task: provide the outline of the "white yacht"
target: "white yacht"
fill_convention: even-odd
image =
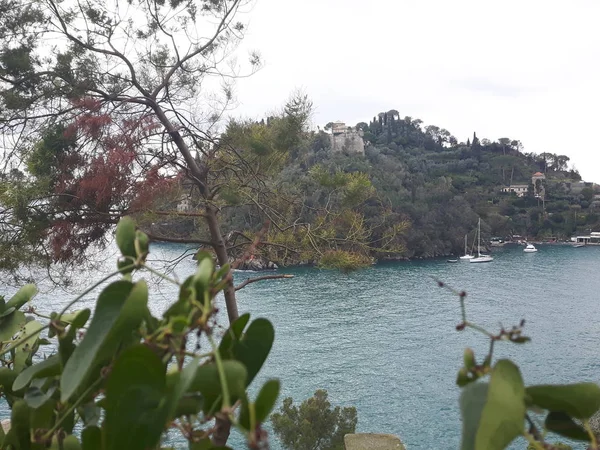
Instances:
[[[533,253],[538,251],[536,247],[535,246],[531,244],[527,244],[527,245],[523,251],[527,253]]]

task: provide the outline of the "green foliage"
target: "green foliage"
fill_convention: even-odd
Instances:
[[[372,258],[355,253],[339,250],[332,250],[325,253],[319,260],[319,266],[328,269],[338,269],[344,271],[350,271],[373,264]]]
[[[286,449],[291,450],[343,450],[344,446],[343,439],[345,434],[354,433],[357,422],[357,413],[355,407],[336,407],[332,409],[328,397],[327,390],[317,390],[314,395],[297,406],[293,405],[292,397],[284,399],[282,407],[271,416],[274,431]]]
[[[473,329],[490,338],[490,350],[479,365],[472,350],[466,348],[463,359],[464,365],[458,372],[457,385],[462,388],[460,403],[463,426],[461,448],[467,450],[505,449],[519,436],[526,438],[529,443],[528,449],[548,449],[571,448],[562,444],[548,444],[546,433],[551,432],[570,439],[595,443],[591,448],[595,448],[596,438],[589,424],[590,418],[600,410],[600,387],[594,383],[578,383],[566,385],[536,385],[526,387],[518,367],[511,360],[501,359],[492,367],[495,344],[501,340],[523,345],[530,339],[522,334],[523,322],[509,329],[502,328],[497,334],[488,331],[467,319],[465,301],[468,294],[464,293],[451,290],[459,297],[462,316],[462,322],[457,325],[456,330]],[[531,416],[545,414],[543,431]],[[441,280],[439,286],[447,287]]]
[[[472,244],[478,218],[482,219],[483,244],[495,235],[508,240],[512,235],[566,238],[583,226],[589,215],[581,213],[575,218],[569,206],[582,206],[586,213],[590,202],[570,187],[575,178],[560,164],[551,164],[546,172],[544,201],[536,197],[531,180],[533,173],[545,169],[539,155],[523,153],[521,144],[516,140],[502,138],[495,142],[475,137],[473,146],[458,142],[447,130],[434,126],[423,127],[420,121],[387,112],[375,117],[370,124],[361,123],[356,127],[370,134],[364,155],[331,152],[329,145],[330,136],[326,132],[305,133],[265,183],[276,196],[257,192],[223,190],[224,201],[239,208],[234,212],[230,207],[223,220],[233,229],[242,230],[250,239],[269,220],[272,225],[262,241],[272,243],[272,247],[261,246],[258,250],[263,257],[280,265],[304,263],[321,265],[329,251],[342,251],[355,254],[363,258],[388,259],[435,256],[463,253],[465,233]],[[500,191],[508,184],[530,185],[530,191],[522,198]],[[272,118],[252,126],[274,127],[278,121]],[[546,161],[565,160],[557,155],[546,155]],[[593,215],[590,221],[592,227],[597,223]],[[239,239],[231,244],[237,249]],[[276,142],[272,135],[268,142]],[[251,148],[251,138],[246,145]]]
[[[500,450],[505,448],[518,436],[524,433],[525,393],[522,379],[518,369],[513,363],[507,360],[500,360],[491,371],[491,378],[489,384],[472,384],[464,389],[461,398],[461,410],[463,414],[463,439],[461,448],[465,450],[480,449]]]
[[[553,443],[551,444],[551,448],[555,450],[573,450],[573,448],[569,445],[558,442],[559,443]],[[540,448],[538,447],[537,447],[533,444],[529,444],[527,448],[527,450],[537,450]]]
[[[117,242],[123,258],[113,276],[125,275],[106,286],[99,295],[93,315],[87,310],[73,313],[53,312],[46,324],[27,319],[20,309],[37,293],[34,285],[26,285],[6,303],[1,302],[0,332],[2,361],[0,384],[12,410],[10,431],[0,438],[2,448],[119,449],[158,449],[168,429],[178,427],[191,448],[222,448],[227,439],[213,434],[214,428],[206,423],[216,418],[238,428],[247,438],[250,446],[260,446],[265,436],[260,427],[275,405],[279,392],[279,382],[271,379],[265,383],[254,401],[249,400],[246,390],[267,359],[274,340],[274,331],[269,321],[259,318],[251,322],[248,314],[234,322],[218,345],[215,339],[214,320],[214,299],[227,284],[228,269],[216,271],[212,258],[200,254],[197,271],[180,285],[180,294],[160,317],[152,316],[147,305],[150,294],[143,280],[134,281],[132,276],[150,269],[146,264],[147,236],[134,228],[136,223],[125,217],[117,226]],[[202,336],[206,336],[211,346],[211,351],[198,354],[190,344]],[[40,346],[53,340],[57,351],[43,359],[36,355]],[[80,435],[71,434],[76,425],[84,429]],[[82,339],[77,339],[78,330],[87,327]],[[34,307],[28,307],[28,313],[38,315]],[[47,339],[40,334],[48,330]],[[81,296],[67,306],[73,306]]]

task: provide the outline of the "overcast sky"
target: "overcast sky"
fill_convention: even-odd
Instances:
[[[312,98],[316,108],[314,123],[321,126],[330,121],[341,120],[351,125],[371,119],[378,112],[396,109],[401,113],[447,129],[463,142],[476,131],[479,138],[497,139],[503,137],[520,140],[528,152],[550,152],[568,155],[585,180],[600,182],[600,9],[600,0],[502,0],[381,0],[374,2],[351,0],[258,0],[247,16],[249,28],[242,50],[257,49],[265,59],[265,67],[252,77],[239,82],[237,91],[240,108],[234,113],[259,118],[267,111],[280,106],[294,89],[301,88]]]

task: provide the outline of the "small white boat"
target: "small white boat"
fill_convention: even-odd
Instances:
[[[480,232],[480,224],[481,220],[479,218],[478,227],[478,256],[473,258],[468,261],[471,263],[480,263],[489,262],[493,261],[493,257],[489,255],[482,255],[480,252],[481,248],[480,241],[481,237]]]
[[[533,253],[538,251],[536,247],[535,246],[531,244],[527,244],[527,245],[523,251],[526,253]]]
[[[585,247],[585,244],[583,243],[577,243],[571,246],[574,248],[580,248]]]

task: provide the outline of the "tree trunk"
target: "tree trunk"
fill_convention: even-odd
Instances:
[[[209,230],[213,247],[216,254],[218,263],[221,267],[229,263],[229,257],[227,253],[227,249],[219,227],[217,216],[217,212],[213,205],[207,205],[206,212],[206,220]],[[224,290],[224,295],[230,324],[239,317],[236,298],[235,288],[231,271],[228,278],[228,282]]]
[[[198,187],[202,196],[208,200],[210,193],[206,185],[206,179],[205,172],[199,167],[188,146],[162,109],[159,105],[152,101],[152,107],[161,123],[169,134],[186,162],[192,176],[192,180]],[[206,220],[208,226],[211,238],[211,244],[215,251],[219,265],[223,266],[229,263],[226,246],[221,233],[218,221],[216,208],[207,201],[205,221]],[[233,279],[230,271],[228,278],[228,282],[224,290],[225,300],[230,324],[239,317]]]

